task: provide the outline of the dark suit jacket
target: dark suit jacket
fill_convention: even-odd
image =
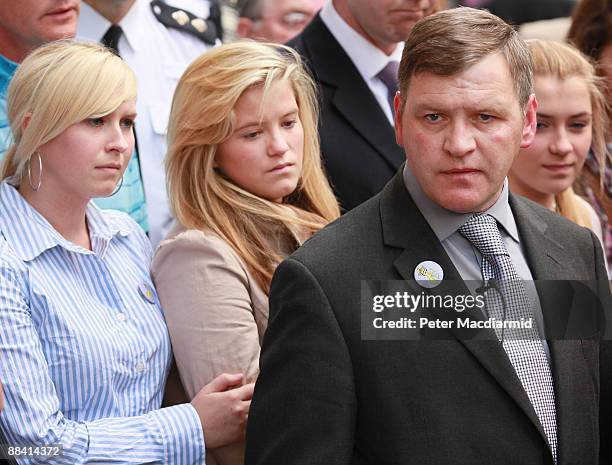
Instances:
[[[506,0],[494,0],[483,6],[493,14],[503,19],[507,22],[514,25],[519,25],[528,22],[551,19],[561,17],[570,16],[577,2],[573,0],[514,0],[510,2]]]
[[[377,101],[351,60],[318,15],[290,44],[302,55],[320,86],[322,100],[321,105],[320,132],[322,155],[328,177],[343,209],[350,210],[381,191],[405,159],[404,151],[395,142],[394,130]]]
[[[263,342],[259,376],[248,420],[246,465],[337,465],[360,464],[383,465],[481,465],[552,464],[552,457],[542,427],[500,343],[496,340],[467,340],[377,341],[362,340],[360,321],[361,280],[404,280],[415,285],[413,270],[423,260],[435,260],[445,271],[445,282],[460,282],[460,275],[407,192],[400,172],[383,192],[322,230],[279,266],[271,285],[269,326]],[[597,465],[599,446],[600,374],[612,372],[609,353],[601,361],[597,335],[574,340],[549,341],[558,415],[558,465]],[[511,206],[532,273],[537,280],[597,280],[604,299],[610,297],[601,248],[593,234],[526,200],[511,196]],[[550,305],[550,294],[540,294],[545,321],[556,308]],[[571,292],[563,299],[581,309]],[[606,383],[606,400],[611,396]]]

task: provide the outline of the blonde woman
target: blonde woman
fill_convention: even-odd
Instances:
[[[590,204],[573,192],[572,185],[579,175],[591,148],[601,167],[605,166],[606,148],[605,143],[606,103],[597,81],[594,68],[584,56],[572,46],[555,42],[534,40],[527,43],[534,63],[535,91],[538,102],[537,117],[537,130],[534,141],[529,147],[521,149],[513,164],[509,174],[510,187],[513,192],[523,195],[557,212],[578,224],[591,229],[602,241],[602,228],[598,218]]]
[[[296,53],[288,47],[250,42],[241,42],[219,47],[201,56],[186,70],[177,87],[170,116],[169,147],[166,164],[170,200],[177,224],[156,251],[152,271],[164,309],[179,373],[186,392],[190,397],[221,372],[242,372],[250,382],[257,376],[261,340],[267,326],[269,286],[276,266],[314,232],[339,215],[339,208],[321,167],[317,129],[316,97],[313,83],[304,70]],[[222,463],[242,463],[241,444],[229,451],[217,451],[212,454]]]
[[[0,417],[1,434],[9,444],[43,452],[46,457],[23,455],[18,463],[68,464],[203,464],[205,443],[214,447],[234,442],[242,436],[253,385],[227,390],[242,383],[242,375],[222,375],[194,395],[193,402],[160,410],[163,387],[171,356],[169,336],[148,269],[152,251],[143,230],[124,213],[101,210],[91,202],[92,197],[107,196],[118,187],[134,146],[133,126],[135,115],[136,82],[132,73],[120,58],[100,45],[58,41],[39,48],[22,62],[8,90],[8,117],[15,140],[4,162],[0,193],[0,370],[7,406]]]

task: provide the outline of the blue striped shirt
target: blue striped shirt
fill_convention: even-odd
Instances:
[[[66,240],[5,181],[0,184],[0,380],[4,385],[7,406],[0,416],[0,427],[9,444],[63,445],[63,456],[44,462],[50,464],[200,464],[204,462],[204,438],[197,411],[189,404],[159,409],[171,357],[170,342],[159,301],[153,289],[149,268],[152,253],[150,245],[142,230],[125,213],[101,210],[90,202],[87,213],[92,252]],[[24,457],[19,463],[40,463]]]

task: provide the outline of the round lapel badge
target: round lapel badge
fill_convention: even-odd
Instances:
[[[442,282],[444,274],[440,265],[433,261],[423,261],[417,265],[414,271],[414,278],[421,287],[428,288],[433,288],[437,286]]]
[[[155,292],[153,288],[147,283],[146,282],[142,282],[139,286],[139,292],[143,298],[147,301],[152,304],[155,303]]]

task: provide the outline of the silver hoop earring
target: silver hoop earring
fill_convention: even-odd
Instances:
[[[120,191],[122,187],[124,179],[123,175],[118,185],[118,187],[116,187],[112,193],[108,196],[106,197],[111,197]]]
[[[28,178],[31,189],[35,192],[39,190],[41,186],[42,180],[42,160],[39,152],[37,150],[30,158],[28,164]],[[31,170],[31,161],[34,154],[36,154],[38,158],[39,170],[39,177],[38,182],[35,186],[32,181]]]

